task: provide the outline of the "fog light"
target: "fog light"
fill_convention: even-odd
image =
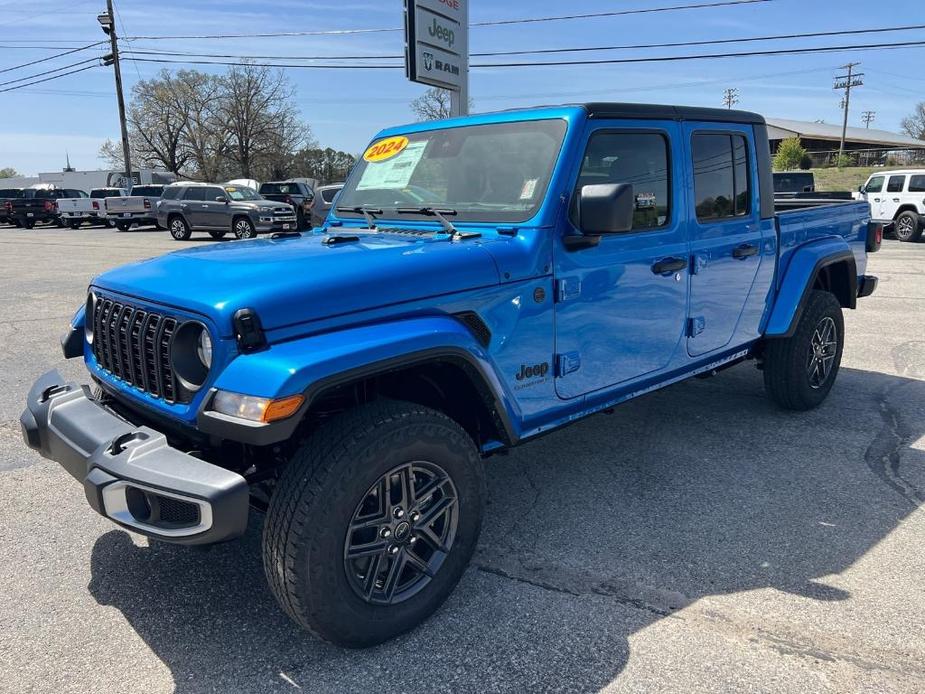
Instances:
[[[304,401],[303,395],[296,395],[278,399],[272,399],[246,395],[224,391],[217,391],[211,403],[211,409],[216,412],[230,416],[250,421],[267,423],[284,419],[289,417],[296,413]]]

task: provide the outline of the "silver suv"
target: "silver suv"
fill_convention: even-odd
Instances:
[[[220,239],[230,231],[239,239],[255,238],[257,234],[297,230],[295,211],[291,205],[269,201],[262,198],[251,188],[240,186],[184,182],[166,186],[156,208],[158,225],[169,230],[174,240],[188,240],[193,231],[206,231],[215,239]]]

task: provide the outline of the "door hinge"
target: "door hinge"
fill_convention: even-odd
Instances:
[[[561,377],[579,370],[580,366],[580,354],[576,351],[571,352],[556,354],[556,376]]]
[[[572,277],[570,278],[563,278],[556,280],[556,294],[555,301],[559,303],[577,298],[581,292],[581,282],[579,277]]]
[[[688,319],[688,337],[695,337],[704,331],[705,327],[705,318],[701,316],[693,317]]]

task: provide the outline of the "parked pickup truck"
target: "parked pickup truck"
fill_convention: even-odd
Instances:
[[[95,279],[62,340],[65,357],[83,357],[96,391],[49,371],[35,382],[20,420],[25,442],[79,480],[91,508],[123,527],[165,542],[198,545],[227,541],[245,532],[250,506],[263,512],[263,562],[270,589],[295,622],[340,645],[369,646],[411,629],[437,609],[458,582],[477,544],[487,492],[481,459],[653,390],[749,360],[760,368],[770,398],[785,410],[809,410],[826,400],[839,370],[844,342],[843,312],[874,291],[878,280],[866,272],[868,253],[878,249],[881,231],[862,202],[833,203],[775,214],[766,121],[756,114],[728,110],[608,103],[513,111],[386,129],[375,138],[348,179],[321,233],[284,233],[258,240],[189,249],[108,271]]]
[[[0,188],[0,224],[14,223],[14,219],[11,216],[12,201],[23,197],[25,191],[21,188]]]
[[[87,198],[87,193],[81,190],[71,189],[45,188],[41,189],[29,189],[24,192],[22,197],[7,201],[7,213],[16,225],[31,230],[36,224],[43,223],[57,224],[61,222],[60,215],[60,204],[68,205],[73,202],[78,202]]]
[[[258,193],[263,199],[287,204],[293,207],[296,217],[296,229],[300,230],[310,225],[315,198],[315,192],[307,183],[293,180],[288,181],[268,182],[261,184]]]
[[[163,185],[140,185],[133,188],[130,195],[106,197],[104,202],[107,216],[120,231],[128,231],[134,223],[140,226],[157,224],[156,206],[161,197],[164,187]]]
[[[109,197],[118,196],[128,196],[127,190],[119,188],[97,188],[91,190],[88,197],[85,192],[81,198],[64,200],[59,203],[58,208],[61,221],[72,229],[78,229],[83,223],[111,225],[107,215],[105,200]]]

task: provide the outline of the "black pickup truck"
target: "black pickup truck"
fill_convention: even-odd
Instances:
[[[310,221],[315,198],[315,194],[311,186],[301,181],[289,180],[291,181],[269,182],[263,183],[259,189],[259,195],[265,199],[292,205],[296,214],[298,231],[305,228]]]
[[[7,202],[7,212],[17,226],[31,229],[38,223],[46,222],[56,224],[60,222],[58,213],[57,200],[61,198],[76,198],[87,197],[87,192],[75,189],[40,189],[35,191],[30,195],[25,195],[28,191],[24,191],[24,196],[20,198],[15,198]]]
[[[4,189],[0,189],[0,224],[10,224],[14,223],[9,210],[12,204],[12,200],[17,199],[22,197],[24,192],[22,188],[8,188]]]

